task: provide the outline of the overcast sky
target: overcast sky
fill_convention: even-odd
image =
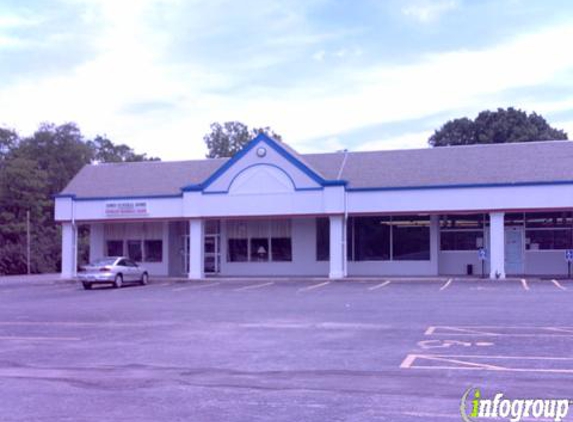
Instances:
[[[465,116],[474,117],[481,110],[512,106],[544,115],[553,126],[566,130],[573,139],[573,2],[546,0],[386,0],[31,0],[0,0],[0,125],[17,129],[23,135],[31,134],[40,122],[77,122],[86,135],[106,134],[114,141],[167,160],[203,157],[206,152],[202,138],[213,121],[239,120],[251,126],[270,126],[300,152],[426,147],[428,136],[448,119]]]

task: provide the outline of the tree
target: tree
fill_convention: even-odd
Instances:
[[[39,169],[36,160],[20,157],[7,160],[0,170],[0,274],[19,273],[26,272],[26,214],[29,210],[31,220],[38,223],[36,228],[33,232],[33,245],[38,245],[38,239],[49,240],[53,235],[49,228],[54,226],[53,218],[50,222],[44,213],[53,205],[50,197],[46,195],[47,175],[45,171]],[[50,265],[45,265],[47,255],[42,249],[34,248],[34,258],[32,265],[34,272],[48,271],[52,269]]]
[[[87,142],[88,146],[92,149],[93,156],[92,161],[99,162],[125,162],[148,161],[157,161],[160,159],[156,157],[147,157],[147,154],[137,154],[128,146],[124,144],[113,144],[110,140],[105,137],[98,135],[93,140]]]
[[[434,147],[476,144],[507,143],[555,140],[568,140],[567,134],[562,130],[551,127],[544,118],[534,112],[529,115],[524,111],[510,107],[506,109],[498,108],[496,112],[487,110],[479,113],[474,121],[465,117],[452,120],[447,122],[429,138],[429,144]]]
[[[15,148],[19,140],[18,136],[16,132],[10,129],[4,128],[0,128],[0,166],[10,151]]]
[[[54,222],[54,206],[52,195],[61,191],[84,165],[95,162],[138,161],[152,159],[145,154],[137,154],[127,145],[116,145],[106,138],[99,136],[92,140],[86,140],[75,123],[67,123],[59,126],[49,123],[42,123],[33,135],[21,139],[12,129],[0,128],[0,274],[16,274],[26,272],[26,213],[30,211],[32,247],[31,260],[31,272],[54,272],[59,270],[61,241],[60,227]],[[87,252],[86,242],[88,230],[80,226],[79,235],[80,255],[85,256]]]
[[[281,136],[275,133],[270,127],[256,128],[250,130],[247,125],[236,121],[230,121],[222,124],[218,123],[210,124],[211,132],[203,137],[208,149],[207,158],[212,158],[231,157],[241,150],[251,139],[262,133],[267,135],[278,141],[282,140]]]

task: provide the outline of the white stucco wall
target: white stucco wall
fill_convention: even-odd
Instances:
[[[565,259],[565,250],[559,250],[551,251],[545,250],[540,251],[525,251],[525,273],[529,275],[560,275],[562,276],[567,275],[567,263]]]
[[[376,191],[351,191],[348,195],[348,211],[365,213],[380,212],[394,213],[415,212],[438,212],[442,213],[455,212],[485,212],[493,210],[528,210],[556,208],[571,208],[573,204],[573,185],[540,185],[535,186],[519,186],[468,188],[427,189]]]
[[[440,251],[439,256],[439,275],[466,275],[467,267],[468,264],[474,265],[473,266],[474,275],[481,276],[482,267],[478,255],[477,251]],[[489,269],[488,260],[485,263],[485,276],[488,277],[489,273]]]

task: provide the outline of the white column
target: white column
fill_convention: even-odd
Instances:
[[[76,246],[77,237],[76,234],[76,228],[69,222],[67,223],[62,223],[62,239],[61,262],[61,278],[68,279],[73,278],[76,274],[77,251]]]
[[[330,265],[329,278],[334,279],[344,278],[346,276],[345,271],[346,266],[345,265],[346,253],[343,241],[345,227],[343,215],[337,215],[329,217],[330,225]]]
[[[188,279],[200,279],[204,278],[204,247],[203,224],[203,219],[191,219],[189,223],[190,244],[189,247],[189,270]]]
[[[435,276],[439,274],[439,252],[440,244],[439,221],[439,215],[430,215],[430,259],[432,272]]]
[[[490,214],[490,278],[494,279],[498,278],[505,279],[505,243],[504,220],[504,212],[494,212]]]
[[[105,254],[104,228],[104,223],[93,223],[90,225],[89,242],[90,246],[89,253],[89,259],[91,263],[98,259],[102,258]]]

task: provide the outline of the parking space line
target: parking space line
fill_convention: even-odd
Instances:
[[[451,277],[450,280],[449,278],[445,284],[441,286],[439,290],[442,291],[448,288],[453,281],[453,280]]]
[[[480,370],[510,372],[518,372],[525,373],[529,372],[538,373],[573,373],[573,369],[570,368],[570,364],[573,360],[571,357],[545,357],[523,356],[498,356],[476,355],[449,355],[427,354],[408,354],[399,367],[401,369],[423,369],[446,370]],[[565,367],[533,367],[521,366],[526,362],[536,362],[550,362],[557,364],[568,365]],[[501,360],[507,362],[502,364],[487,362],[487,359],[497,361]],[[520,362],[514,364],[515,360]]]
[[[509,326],[475,326],[471,327],[467,326],[430,326],[424,334],[427,336],[485,336],[508,337],[555,337],[559,336],[564,337],[569,337],[573,336],[573,327],[545,327]]]
[[[368,290],[371,291],[376,290],[380,288],[382,288],[390,284],[392,282],[388,280],[386,281],[381,283],[377,285],[369,287]]]
[[[0,341],[78,341],[82,338],[74,337],[54,337],[32,336],[0,336]]]
[[[206,284],[196,285],[195,285],[188,287],[188,290],[202,289],[203,288],[219,285],[222,283],[220,282],[210,282]]]
[[[328,281],[324,282],[316,284],[302,288],[298,289],[297,292],[303,292],[308,291],[322,287],[327,285],[331,283],[331,281]]]
[[[402,369],[409,369],[417,358],[417,355],[413,354],[408,354],[399,367]]]
[[[550,281],[558,288],[564,291],[568,290],[567,289],[567,288],[560,284],[557,280],[553,279]]]
[[[436,328],[437,327],[431,326],[429,326],[425,332],[424,335],[432,335],[434,332]]]
[[[234,289],[234,291],[241,291],[255,289],[261,288],[267,286],[272,285],[275,283],[273,282],[268,282],[266,283],[258,284],[245,286],[240,288]]]
[[[526,291],[529,291],[530,289],[526,279],[521,279],[521,283],[523,287]]]

